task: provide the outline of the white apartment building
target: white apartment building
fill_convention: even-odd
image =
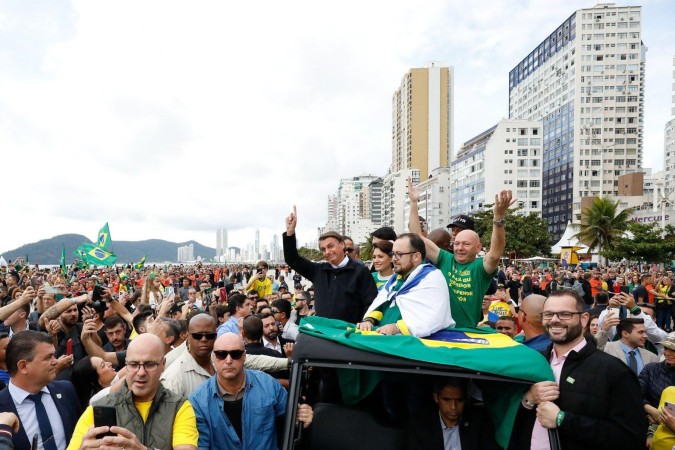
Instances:
[[[666,193],[672,193],[675,189],[675,118],[671,118],[665,125],[664,136],[664,159],[665,181],[665,189]],[[672,105],[671,112],[671,116],[675,116],[675,55],[673,59]]]
[[[374,175],[361,175],[353,178],[341,179],[337,195],[337,228],[334,230],[344,235],[352,236],[356,243],[362,243],[366,241],[363,237],[363,230],[367,229],[367,233],[376,229],[370,219],[364,215],[362,199],[365,190],[370,183],[380,178]]]
[[[451,165],[450,176],[450,217],[460,214],[470,214],[483,209],[485,204],[494,204],[494,196],[502,190],[512,190],[522,209],[518,212],[525,215],[534,212],[541,212],[542,196],[541,180],[542,176],[542,121],[516,120],[504,119],[494,126],[464,143]]]
[[[614,3],[600,3],[592,8],[577,10],[509,72],[509,117],[543,121],[543,183],[542,216],[547,222],[554,241],[560,238],[568,220],[577,223],[580,219],[582,197],[610,195],[618,195],[618,176],[639,170],[642,165],[644,96],[646,48],[642,41],[640,6],[617,7]]]
[[[426,221],[429,231],[439,228],[445,228],[449,222],[451,216],[450,211],[450,201],[451,171],[450,167],[444,167],[433,170],[429,178],[420,182],[417,186],[420,193],[418,208],[419,215]],[[409,198],[406,196],[405,205],[405,221],[406,229],[409,222]]]
[[[404,169],[397,172],[390,172],[384,177],[382,189],[382,226],[387,226],[392,227],[397,234],[407,229],[406,198],[407,200],[407,180],[411,176],[413,184],[417,185],[420,181],[420,171],[413,169]]]

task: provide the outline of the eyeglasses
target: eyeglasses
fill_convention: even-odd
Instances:
[[[142,366],[147,372],[155,370],[160,365],[161,361],[157,362],[156,361],[136,362],[131,362],[127,361],[126,366],[128,370],[134,372],[138,371]]]
[[[276,314],[280,312],[278,309],[272,309],[271,312],[272,314]]]
[[[209,333],[190,333],[191,337],[196,340],[202,340],[204,337],[208,340],[213,340],[217,337],[217,333],[215,332],[211,332]]]
[[[233,360],[237,360],[241,359],[245,352],[245,350],[238,349],[234,350],[214,350],[213,353],[215,357],[219,360],[225,360],[229,355]]]
[[[550,320],[557,315],[560,320],[570,320],[575,315],[585,314],[582,312],[573,312],[567,311],[555,312],[545,311],[541,313],[542,319],[546,320]]]
[[[354,248],[350,247],[346,247],[345,250],[346,253],[350,253],[354,251]]]
[[[391,252],[390,255],[392,259],[400,259],[402,256],[411,254],[418,253],[417,251],[412,251],[410,252]]]

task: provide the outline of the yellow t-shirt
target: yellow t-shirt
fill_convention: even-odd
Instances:
[[[675,442],[675,433],[661,423],[655,433],[652,441],[651,450],[671,450]],[[661,395],[659,406],[659,409],[663,409],[665,402],[671,403],[675,402],[675,386],[671,386],[664,389]]]
[[[172,442],[174,447],[180,445],[192,445],[197,447],[199,434],[197,430],[195,413],[189,401],[186,400],[177,413],[173,425],[173,435]],[[84,435],[94,424],[94,418],[92,406],[88,406],[78,421],[67,450],[78,450],[82,443],[82,439]],[[144,422],[146,422],[152,402],[134,402],[136,407]]]
[[[258,294],[259,298],[263,299],[267,296],[272,294],[272,283],[267,277],[262,280],[257,279],[253,281],[248,290],[255,290]]]

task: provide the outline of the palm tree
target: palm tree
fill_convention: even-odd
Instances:
[[[581,242],[587,245],[591,251],[598,249],[603,253],[613,249],[613,244],[616,239],[621,237],[628,227],[629,221],[632,214],[632,209],[628,208],[619,212],[619,201],[614,202],[608,197],[596,197],[591,206],[584,209],[581,216],[581,223],[577,225],[579,232],[574,236]]]

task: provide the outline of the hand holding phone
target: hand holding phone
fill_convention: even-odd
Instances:
[[[114,406],[93,406],[94,422],[95,427],[100,427],[104,426],[111,427],[117,425],[116,418],[116,410]],[[106,436],[115,436],[117,435],[111,432],[107,432],[96,436],[97,439],[101,439]]]

